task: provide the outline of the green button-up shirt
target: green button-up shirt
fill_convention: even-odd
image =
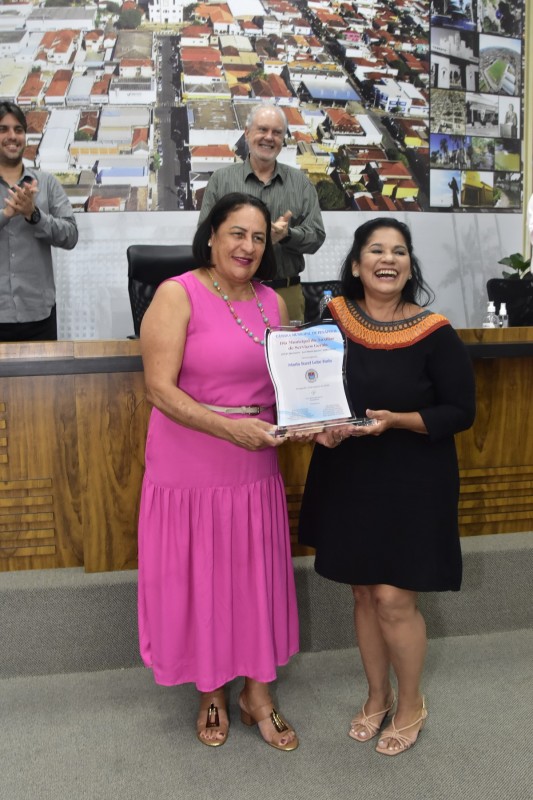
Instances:
[[[325,240],[325,231],[315,188],[303,172],[292,167],[276,162],[275,171],[269,183],[265,184],[253,172],[249,159],[243,162],[219,169],[212,174],[204,194],[199,221],[202,222],[216,202],[224,195],[231,192],[244,192],[261,199],[269,209],[273,223],[288,210],[292,212],[289,240],[274,245],[277,267],[276,278],[295,277],[305,268],[304,254],[316,252]]]

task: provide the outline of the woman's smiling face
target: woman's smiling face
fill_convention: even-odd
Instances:
[[[248,282],[253,276],[259,267],[265,250],[267,234],[265,218],[259,209],[250,205],[245,205],[232,211],[216,230],[211,233],[211,263],[218,273],[230,283],[239,283]]]
[[[388,298],[401,295],[402,290],[410,276],[411,270],[411,260],[405,239],[401,232],[394,228],[388,227],[379,227],[373,231],[361,249],[359,260],[352,261],[352,269],[354,273],[358,272],[366,294]]]

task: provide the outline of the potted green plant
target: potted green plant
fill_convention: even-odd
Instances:
[[[487,282],[487,291],[489,299],[493,301],[498,309],[502,302],[506,304],[510,326],[533,326],[533,276],[531,272],[531,258],[526,258],[520,253],[515,253],[501,259],[498,263],[509,269],[502,270],[503,278],[490,278]]]
[[[513,271],[502,271],[504,278],[515,280],[527,278],[530,279],[533,277],[531,273],[531,258],[525,259],[523,255],[519,253],[516,253],[509,256],[502,258],[498,263],[510,268]]]

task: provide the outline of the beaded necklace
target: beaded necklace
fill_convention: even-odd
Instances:
[[[258,344],[264,346],[265,341],[254,334],[243,322],[242,318],[238,316],[227,294],[223,293],[220,283],[214,278],[209,268],[205,268],[213,285],[216,290],[226,304],[231,314],[237,323],[246,335]],[[249,286],[261,314],[263,323],[267,326],[269,322],[268,318],[265,314],[263,305],[258,298],[252,283],[250,281]]]

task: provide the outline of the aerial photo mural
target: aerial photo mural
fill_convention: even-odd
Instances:
[[[57,175],[77,212],[198,210],[211,173],[247,157],[245,130],[249,110],[260,101],[282,106],[289,128],[279,160],[305,171],[316,188],[323,210],[488,212],[518,212],[522,209],[524,0],[405,0],[327,1],[309,4],[306,0],[230,0],[197,4],[188,0],[152,0],[92,3],[38,0],[0,6],[0,98],[20,104],[28,118],[26,163]]]

